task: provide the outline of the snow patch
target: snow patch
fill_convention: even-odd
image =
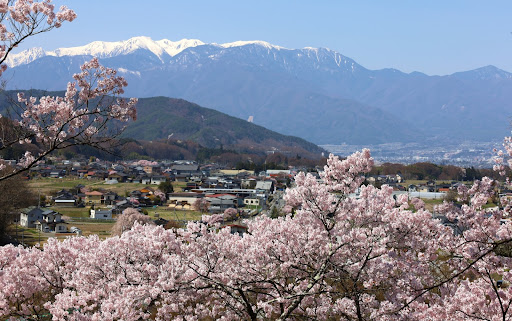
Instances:
[[[47,55],[43,48],[39,47],[35,47],[27,50],[25,50],[17,54],[12,54],[8,56],[6,60],[6,64],[10,67],[14,67],[20,65],[27,64],[39,58],[43,57]]]
[[[130,74],[135,75],[139,77],[141,76],[141,73],[138,71],[133,71],[123,68],[117,68],[118,72],[126,74]]]
[[[220,44],[220,46],[224,48],[239,47],[253,44],[258,45],[264,47],[268,49],[278,49],[276,50],[286,49],[286,48],[270,44],[270,43],[263,41],[256,40],[254,41],[237,41],[228,43]]]

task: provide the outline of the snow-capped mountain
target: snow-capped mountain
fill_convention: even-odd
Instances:
[[[82,63],[92,56],[98,56],[102,64],[117,69],[128,81],[127,95],[140,97],[165,96],[182,98],[243,119],[253,116],[255,123],[285,134],[299,136],[320,144],[361,143],[378,143],[424,139],[455,139],[486,140],[508,135],[508,123],[502,119],[512,112],[512,74],[491,66],[446,76],[430,76],[417,72],[407,74],[395,69],[369,70],[338,52],[324,48],[289,49],[262,41],[239,41],[221,44],[185,39],[178,41],[163,40],[155,41],[147,37],[137,37],[125,41],[113,42],[94,42],[85,46],[45,51],[39,48],[26,51],[9,57],[10,67],[4,75],[9,89],[22,89],[33,88],[49,90],[62,90]]]
[[[83,46],[67,48],[61,48],[51,51],[46,51],[42,48],[33,48],[8,56],[7,63],[9,67],[15,67],[20,65],[27,64],[39,58],[46,56],[52,56],[56,57],[89,55],[101,58],[106,58],[129,54],[139,50],[145,50],[149,51],[163,61],[165,56],[173,57],[188,48],[204,45],[202,41],[195,39],[184,39],[177,41],[173,41],[166,39],[155,41],[148,37],[141,36],[128,39],[127,41],[110,42],[96,41]],[[224,48],[228,48],[237,47],[254,44],[270,49],[285,49],[281,47],[272,45],[267,42],[261,41],[239,41],[223,44],[212,44]]]
[[[193,39],[184,39],[175,42],[165,39],[158,41],[154,41],[148,37],[135,37],[125,41],[109,42],[96,41],[83,46],[67,48],[60,48],[53,51],[45,51],[41,48],[34,48],[9,56],[7,61],[8,67],[13,67],[29,63],[39,58],[46,56],[62,57],[65,56],[78,56],[85,55],[94,56],[100,58],[107,58],[116,56],[129,54],[141,49],[149,51],[161,59],[166,55],[173,56],[188,48],[205,44],[199,40]]]

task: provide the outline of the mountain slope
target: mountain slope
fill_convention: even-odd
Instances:
[[[283,151],[314,154],[319,156],[324,150],[315,145],[297,137],[283,135],[240,119],[183,100],[164,97],[140,98],[137,106],[138,120],[130,124],[122,136],[145,140],[167,139],[168,138],[194,141],[206,147],[217,148],[221,146],[259,150],[278,150]]]

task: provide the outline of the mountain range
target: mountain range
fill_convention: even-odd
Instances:
[[[180,98],[244,119],[252,118],[256,124],[284,134],[298,136],[318,144],[373,144],[395,142],[424,142],[430,144],[469,140],[480,141],[497,140],[509,133],[509,118],[512,105],[512,74],[492,66],[441,76],[429,76],[420,72],[404,73],[395,69],[370,70],[338,52],[324,48],[288,49],[261,41],[244,41],[222,44],[211,44],[186,39],[175,42],[167,40],[154,41],[146,37],[136,37],[126,41],[114,42],[96,42],[80,47],[59,49],[52,51],[34,48],[9,57],[8,63],[10,67],[4,74],[8,89],[27,89],[62,90],[82,63],[94,56],[99,57],[102,64],[115,68],[128,80],[127,96],[140,97],[164,96]]]

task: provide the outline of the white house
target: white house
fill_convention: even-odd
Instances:
[[[251,197],[247,197],[245,198],[244,199],[244,204],[247,206],[259,206],[260,204],[260,200],[259,198]]]
[[[61,219],[61,214],[52,210],[44,209],[37,207],[32,207],[24,210],[20,215],[20,225],[31,228],[35,227],[36,228],[44,232],[58,232],[58,233],[67,231],[66,223]]]
[[[112,210],[90,209],[90,218],[95,219],[104,219],[104,220],[108,219],[112,219]]]

